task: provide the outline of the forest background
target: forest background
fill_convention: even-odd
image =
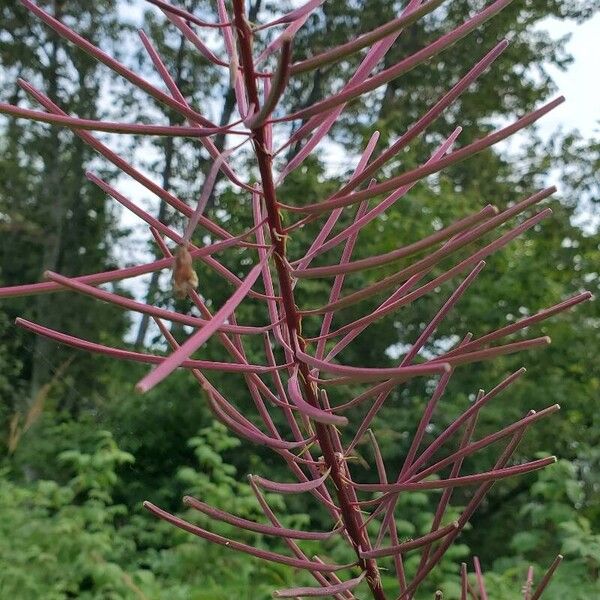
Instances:
[[[257,446],[243,445],[214,420],[192,378],[181,372],[144,397],[132,391],[145,368],[61,347],[13,326],[17,315],[101,343],[163,351],[159,335],[146,320],[65,291],[55,295],[0,300],[0,597],[17,599],[264,599],[272,589],[300,581],[297,573],[210,545],[155,520],[140,507],[145,499],[181,514],[181,497],[187,493],[241,515],[256,519],[258,513],[244,475],[267,463],[271,478],[285,477],[285,467]],[[514,599],[528,564],[545,567],[559,551],[566,557],[546,598],[587,599],[600,596],[600,436],[599,387],[600,313],[596,301],[544,323],[539,334],[553,337],[550,349],[478,364],[456,372],[440,410],[440,425],[453,417],[453,407],[525,362],[529,373],[504,400],[488,407],[480,422],[482,435],[533,409],[559,402],[561,415],[544,422],[521,444],[520,454],[558,454],[558,464],[536,474],[498,483],[468,529],[420,593],[430,599],[437,588],[456,598],[459,563],[479,555],[495,600]],[[357,244],[357,254],[380,254],[490,201],[502,208],[542,184],[557,183],[560,192],[550,201],[555,216],[537,233],[518,240],[489,261],[474,290],[446,320],[438,333],[448,341],[454,331],[481,333],[555,303],[584,288],[598,295],[600,255],[600,143],[596,132],[561,127],[548,136],[533,128],[509,146],[484,152],[417,185],[399,206],[387,213],[385,229],[375,221]],[[286,180],[284,194],[314,202],[349,174],[373,127],[381,131],[381,146],[394,139],[470,66],[474,58],[506,35],[512,44],[491,70],[400,157],[403,170],[419,164],[458,124],[464,127],[458,142],[463,146],[511,117],[532,109],[557,91],[551,74],[571,66],[566,39],[546,32],[547,16],[574,28],[596,14],[597,0],[517,0],[499,16],[440,57],[440,70],[424,65],[348,107],[321,152]],[[182,225],[166,205],[121,177],[69,131],[0,118],[0,286],[39,281],[45,269],[72,276],[133,263],[158,252],[146,231],[84,177],[90,166],[175,228]],[[179,116],[163,110],[29,16],[17,0],[0,1],[0,101],[27,103],[17,77],[33,82],[72,115],[179,124]],[[159,48],[180,88],[215,121],[228,122],[235,106],[227,75],[205,61],[155,8],[139,0],[40,0],[40,5],[150,79],[158,80],[136,34],[140,25]],[[209,162],[200,145],[192,140],[105,136],[165,188],[191,202],[199,194]],[[300,32],[294,50],[298,58],[372,28],[397,14],[402,4],[388,0],[328,0]],[[369,366],[385,353],[390,361],[420,330],[447,295],[444,288],[395,316],[378,322],[347,361]],[[422,409],[429,382],[419,379],[394,394],[374,422],[387,463],[398,466]],[[479,0],[453,0],[402,35],[386,59],[386,67],[453,27],[484,3]],[[320,69],[294,85],[284,101],[294,108],[326,95],[352,71],[352,62]],[[166,306],[192,310],[173,298],[168,274],[120,283],[116,290]],[[208,209],[220,220],[249,225],[248,199],[221,180]],[[400,534],[408,538],[428,528],[436,497],[416,493],[401,506]],[[311,503],[285,498],[289,525],[320,525],[324,516]],[[201,284],[217,305],[229,296],[226,284],[198,265]],[[256,20],[289,8],[289,2],[251,1]],[[211,1],[181,0],[181,6],[209,19],[214,15]],[[300,292],[314,299],[328,294],[327,284],[311,281]],[[216,382],[242,403],[242,386],[222,375]],[[242,259],[232,252],[228,268],[239,271]],[[210,345],[204,354],[215,361],[224,358]],[[274,548],[272,541],[258,537],[252,543]],[[270,496],[273,506],[284,507],[284,498]],[[210,36],[211,46],[220,51],[220,39]],[[173,333],[179,340],[186,332],[174,326]]]

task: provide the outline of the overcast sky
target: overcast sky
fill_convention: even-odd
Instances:
[[[552,73],[560,91],[568,100],[558,109],[552,112],[541,121],[541,130],[550,134],[560,125],[567,130],[577,128],[586,136],[591,136],[594,131],[597,135],[600,129],[600,12],[592,18],[579,26],[571,21],[561,21],[549,18],[543,25],[555,38],[570,33],[572,37],[567,46],[568,51],[573,55],[574,61],[565,72],[553,68]]]

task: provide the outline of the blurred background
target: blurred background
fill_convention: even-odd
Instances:
[[[144,397],[132,389],[146,368],[59,346],[13,326],[17,315],[103,344],[165,352],[161,337],[145,319],[78,295],[65,293],[0,300],[0,597],[19,599],[268,599],[273,588],[302,582],[303,575],[213,546],[156,521],[140,507],[145,498],[182,515],[184,493],[249,518],[260,518],[244,475],[254,472],[285,481],[285,466],[262,448],[241,443],[213,419],[190,373],[178,373]],[[598,294],[600,254],[600,160],[598,64],[600,29],[597,0],[517,0],[492,21],[444,53],[435,65],[425,64],[348,107],[320,151],[287,179],[280,195],[299,203],[319,200],[347,178],[374,127],[382,133],[378,148],[385,148],[503,36],[512,43],[494,66],[383,174],[405,171],[423,161],[460,124],[460,147],[563,92],[569,102],[511,142],[485,152],[415,186],[404,200],[360,237],[356,255],[381,253],[414,240],[490,201],[501,208],[552,182],[560,191],[545,203],[555,210],[552,218],[490,259],[475,285],[446,320],[426,351],[434,353],[469,330],[478,335],[556,303],[585,288]],[[459,562],[480,556],[494,600],[517,598],[529,563],[540,573],[559,551],[566,557],[547,595],[548,600],[600,598],[600,519],[599,314],[597,302],[588,302],[535,328],[535,334],[552,336],[551,347],[457,370],[428,434],[431,440],[481,388],[488,389],[524,363],[528,376],[486,409],[478,426],[481,437],[527,413],[559,402],[562,412],[540,423],[521,444],[516,460],[552,454],[561,458],[556,466],[529,476],[499,483],[418,597],[431,598],[438,587],[457,599]],[[175,212],[124,177],[69,131],[0,117],[0,286],[40,281],[46,268],[70,276],[139,263],[160,254],[145,228],[84,177],[91,168],[176,230],[184,226]],[[53,33],[12,0],[0,1],[0,100],[38,108],[16,83],[21,77],[43,90],[67,112],[82,117],[179,124],[179,119]],[[136,33],[141,26],[160,50],[183,93],[212,120],[225,123],[236,116],[227,74],[206,62],[157,9],[141,0],[39,0],[38,4],[144,76],[161,85]],[[104,135],[98,136],[186,202],[196,199],[209,164],[205,150],[194,140]],[[294,51],[297,58],[340,43],[397,15],[403,4],[387,0],[327,0],[298,35]],[[446,287],[376,325],[343,355],[346,364],[387,366],[412,342],[452,289]],[[373,425],[390,471],[397,471],[432,385],[420,379],[396,391]],[[479,0],[453,0],[402,34],[385,61],[387,67],[454,27],[485,4]],[[348,61],[293,80],[283,103],[289,110],[328,95],[348,78],[356,62]],[[172,297],[168,273],[114,284],[108,289],[190,313],[193,307]],[[251,223],[247,197],[221,180],[210,203],[210,215],[239,232]],[[411,494],[399,506],[399,534],[406,539],[428,530],[437,495]],[[320,508],[304,498],[270,496],[270,503],[290,526],[330,527]],[[200,288],[216,307],[231,293],[227,285],[199,264]],[[212,379],[240,409],[252,410],[241,380],[215,375]],[[297,291],[302,305],[320,305],[329,293],[327,281],[310,280]],[[251,0],[252,18],[263,23],[291,3]],[[181,0],[177,4],[209,20],[216,18],[213,1]],[[293,238],[291,252],[299,256],[312,236],[308,227]],[[231,270],[244,272],[244,255],[231,251],[223,256]],[[385,270],[350,278],[349,290],[380,277]],[[346,551],[333,541],[320,553],[344,561]],[[236,537],[275,550],[273,540],[236,533]],[[201,356],[224,360],[222,349],[208,344]],[[205,40],[218,53],[223,52],[221,39],[211,32]],[[253,322],[251,302],[239,312],[240,322]],[[253,167],[242,153],[235,166],[251,175]],[[373,477],[365,461],[356,464],[357,476]],[[455,515],[469,496],[467,490],[455,496]],[[187,332],[174,324],[172,333],[181,340]],[[299,148],[291,146],[281,157],[290,159]],[[484,453],[471,466],[490,462]]]

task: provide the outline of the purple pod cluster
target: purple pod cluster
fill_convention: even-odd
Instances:
[[[474,401],[428,445],[424,438],[454,371],[462,366],[549,344],[547,336],[496,343],[591,298],[586,291],[478,338],[466,333],[458,345],[433,358],[420,352],[486,266],[484,259],[540,224],[552,211],[536,207],[556,190],[547,187],[502,211],[489,204],[415,242],[376,256],[352,260],[360,233],[376,218],[397,205],[417,182],[488,148],[540,119],[563,101],[561,97],[470,144],[453,150],[462,130],[459,126],[421,166],[385,179],[380,170],[437,120],[503,53],[509,42],[501,41],[484,56],[390,146],[376,152],[379,134],[374,131],[348,181],[330,196],[313,203],[281,203],[277,188],[323,141],[348,103],[382,86],[435,57],[504,9],[512,0],[497,0],[414,54],[383,70],[375,71],[402,31],[440,6],[444,0],[412,0],[397,18],[334,48],[294,63],[292,38],[324,0],[312,0],[268,23],[249,25],[244,0],[233,0],[233,14],[218,0],[216,21],[210,23],[164,0],[149,0],[204,58],[228,73],[237,104],[237,119],[223,126],[211,122],[186,100],[148,36],[140,31],[140,39],[167,91],[163,91],[76,33],[30,0],[21,0],[25,7],[59,35],[186,120],[183,126],[119,123],[81,119],[70,115],[28,82],[19,83],[41,110],[0,103],[0,113],[68,128],[113,165],[180,213],[188,225],[181,234],[91,172],[88,180],[147,224],[165,258],[136,266],[73,277],[47,272],[45,282],[0,289],[0,298],[71,290],[153,318],[172,351],[166,356],[111,347],[19,319],[17,325],[58,342],[91,352],[154,365],[135,387],[140,393],[152,389],[176,369],[188,369],[200,384],[213,415],[239,437],[269,448],[287,464],[292,482],[277,482],[260,475],[250,476],[249,483],[265,516],[265,523],[250,521],[186,496],[183,503],[215,521],[282,540],[291,554],[276,553],[218,535],[147,503],[149,512],[203,539],[252,556],[309,572],[318,585],[274,591],[275,598],[326,597],[348,600],[359,585],[367,585],[373,598],[384,600],[379,561],[392,558],[398,584],[397,599],[410,599],[459,535],[495,481],[542,469],[556,460],[552,457],[508,465],[527,428],[558,411],[558,404],[530,414],[492,434],[474,440],[479,412],[525,373],[521,368],[486,393],[481,390]],[[195,208],[161,187],[99,140],[93,131],[155,136],[183,136],[197,139],[214,161]],[[139,302],[99,288],[101,284],[172,268],[177,246],[187,247],[193,260],[202,262],[234,289],[230,296],[213,314],[206,291],[187,291],[200,316],[193,316]],[[373,324],[458,277],[463,278],[394,368],[343,365],[335,357]],[[393,390],[416,376],[438,381],[419,421],[400,472],[390,479],[371,425]],[[341,90],[290,114],[279,114],[289,79],[364,51],[364,57]],[[262,493],[262,489],[284,494],[303,494],[322,505],[331,517],[330,531],[303,531],[283,526]],[[394,522],[400,494],[441,489],[430,532],[400,543]],[[237,234],[203,212],[220,172],[244,196],[255,226]],[[258,416],[244,414],[209,379],[215,371],[239,374],[244,380]],[[355,552],[352,564],[334,564],[319,556],[309,557],[297,542],[304,540],[324,541],[338,535]],[[379,481],[367,484],[354,479],[349,463],[357,444],[367,438],[371,444]],[[329,299],[322,307],[298,307],[294,290],[310,277],[332,282]],[[391,274],[352,293],[343,293],[347,277],[416,256],[420,257]],[[488,471],[463,474],[464,459],[503,439],[507,445]],[[230,156],[246,144],[251,148],[260,178],[249,182],[233,168]],[[289,239],[300,227],[320,220],[315,236],[300,256],[289,256]],[[234,274],[215,256],[230,249],[246,253],[252,266],[243,278]],[[464,564],[461,570],[461,597],[488,598],[479,561],[475,560],[476,583],[471,585]],[[239,324],[235,311],[246,302],[262,303],[267,322]],[[232,360],[226,363],[192,358],[211,338],[221,344]],[[386,292],[376,309],[345,323],[339,312]],[[524,589],[524,600],[538,600],[560,561],[558,557],[534,590],[531,568]],[[444,522],[455,488],[473,489],[457,520]],[[247,359],[246,338],[259,335],[264,347],[264,364],[253,364]],[[226,56],[218,57],[201,38],[204,27],[222,36]],[[255,57],[253,38],[277,26],[284,29]],[[194,329],[186,341],[178,345],[164,321],[184,324]],[[347,436],[349,408],[366,403],[371,406]],[[344,244],[338,262],[312,267],[312,260]],[[239,145],[221,153],[211,138],[216,135],[234,135]],[[329,386],[346,386],[347,400],[333,406],[326,395]],[[409,551],[421,554],[417,570],[408,578],[403,560]],[[278,129],[293,121],[299,124],[290,137],[275,147]],[[210,245],[195,246],[193,235],[198,229],[218,239]],[[302,336],[302,322],[309,319],[321,329],[312,339]],[[282,152],[292,144],[300,146],[294,157],[280,165]],[[441,261],[455,263],[439,272]]]

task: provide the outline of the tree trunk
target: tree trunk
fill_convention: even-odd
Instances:
[[[39,196],[41,200],[42,212],[47,228],[42,242],[43,250],[41,274],[48,270],[56,270],[62,241],[62,231],[64,223],[64,194],[61,189],[60,180],[59,158],[61,145],[58,127],[48,129],[48,143],[50,147],[55,148],[55,152],[44,153],[43,179],[40,187]],[[29,399],[29,405],[34,401],[42,386],[48,381],[52,368],[51,353],[52,343],[42,336],[35,336]],[[59,77],[58,53],[60,46],[60,37],[52,32],[51,50],[49,55],[48,84],[47,90],[49,98],[56,99],[58,95]],[[43,294],[36,298],[36,313],[41,321],[52,326],[53,314],[53,295]],[[60,2],[54,2],[54,16],[61,20]]]

